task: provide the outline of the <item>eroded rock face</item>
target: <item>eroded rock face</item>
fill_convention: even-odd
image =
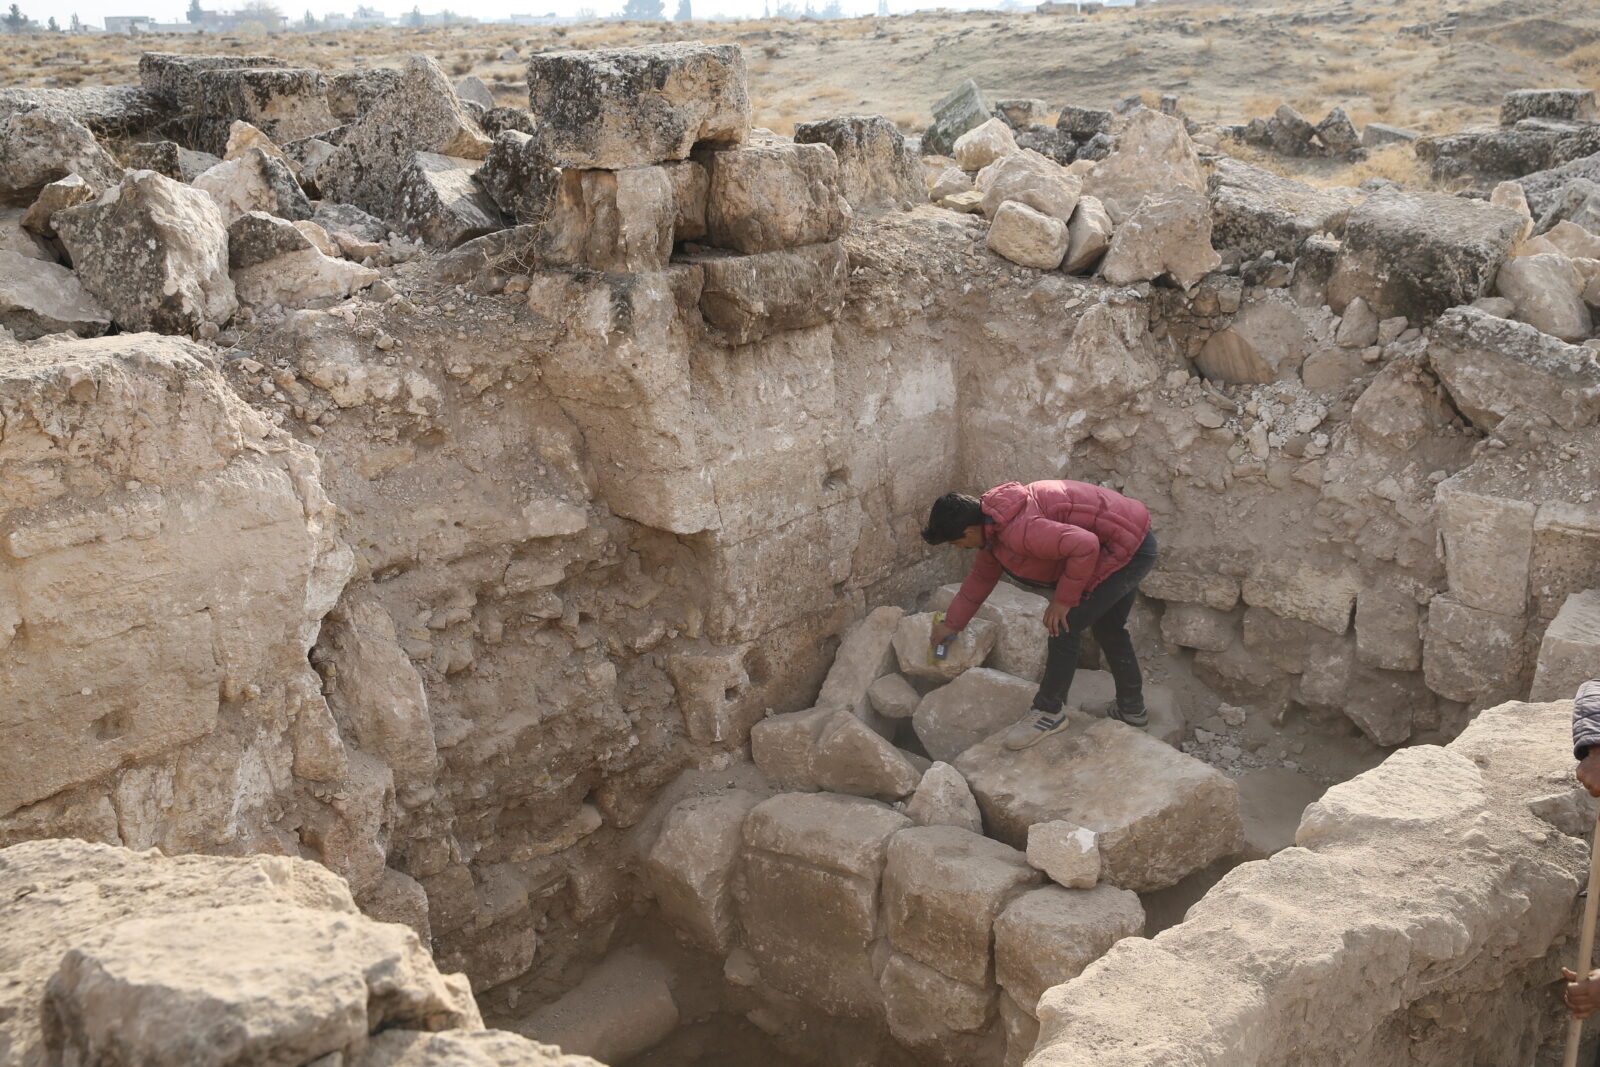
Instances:
[[[1341,234],[1351,206],[1337,197],[1300,182],[1287,179],[1236,160],[1220,158],[1209,180],[1211,205],[1214,221],[1213,241],[1220,247],[1238,250],[1252,256],[1271,250],[1286,259],[1293,258],[1306,238],[1319,233]]]
[[[1147,108],[1141,108],[1132,115],[1117,136],[1116,146],[1109,156],[1098,163],[1085,180],[1083,192],[1100,200],[1118,225],[1131,214],[1148,195],[1170,193],[1181,186],[1203,195],[1206,191],[1206,179],[1182,122],[1178,119]]]
[[[1540,332],[1533,326],[1498,318],[1474,308],[1457,308],[1444,315],[1435,326],[1428,350],[1431,363],[1463,412],[1478,425],[1491,429],[1516,411],[1540,412],[1570,430],[1591,423],[1600,411],[1600,371],[1590,353]]]
[[[869,213],[907,209],[922,200],[924,191],[919,161],[898,128],[881,115],[843,117],[795,124],[795,143],[824,143],[832,149],[838,161],[840,189],[853,211]]]
[[[750,119],[744,59],[738,46],[679,43],[646,47],[546,53],[531,56],[528,68],[530,110],[539,117],[537,136],[550,160],[561,167],[618,169],[687,158],[696,143],[737,144],[746,140]]]
[[[228,270],[226,220],[210,195],[150,171],[132,172],[99,200],[54,214],[53,221],[87,291],[103,304],[121,329],[187,333],[205,322],[226,323],[238,306]]]
[[[734,345],[746,344],[779,333],[816,326],[833,319],[842,307],[849,259],[841,242],[829,242],[786,251],[775,251],[743,256],[705,256],[690,259],[703,272],[698,305],[707,323],[719,330]]]
[[[72,331],[83,337],[99,336],[111,327],[109,315],[84,289],[73,272],[60,265],[6,251],[0,251],[0,324],[19,340],[29,340],[53,333]]]
[[[852,211],[840,191],[837,160],[829,146],[819,143],[770,146],[711,152],[702,157],[710,178],[707,200],[707,239],[711,244],[749,254],[782,250],[837,240],[849,225]]]
[[[1149,197],[1138,206],[1117,229],[1101,265],[1101,274],[1109,281],[1121,285],[1151,280],[1166,273],[1181,287],[1191,287],[1221,262],[1211,243],[1211,215],[1204,196],[1185,186],[1168,194]]]
[[[122,169],[88,129],[64,111],[51,108],[36,108],[31,110],[14,111],[0,120],[0,201],[22,205],[30,204],[46,185],[77,173],[97,194],[117,184],[122,178]]]

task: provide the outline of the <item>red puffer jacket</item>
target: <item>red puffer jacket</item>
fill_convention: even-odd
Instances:
[[[985,544],[947,613],[946,623],[958,630],[965,626],[1005,572],[1029,582],[1054,584],[1053,601],[1069,608],[1077,606],[1088,592],[1130,560],[1152,528],[1148,509],[1140,502],[1110,490],[1082,482],[1061,480],[1032,482],[1026,486],[1012,481],[995,487],[981,496],[982,510],[993,522],[985,527]]]

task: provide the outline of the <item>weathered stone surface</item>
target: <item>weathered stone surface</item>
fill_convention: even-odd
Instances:
[[[486,110],[494,108],[496,104],[491,94],[480,78],[474,75],[467,75],[455,81],[453,89],[459,100],[470,101],[478,104]]]
[[[997,918],[994,926],[996,977],[1000,985],[1025,1012],[1036,1012],[1039,998],[1049,989],[1074,978],[1122,938],[1142,936],[1145,924],[1145,913],[1136,893],[1106,885],[1080,891],[1048,886],[1028,890],[1012,901]]]
[[[207,71],[231,69],[261,69],[286,68],[285,61],[276,57],[261,55],[196,55],[176,53],[146,52],[140,54],[139,71],[141,86],[181,110],[191,110],[196,105],[200,76]]]
[[[1360,583],[1350,571],[1331,569],[1311,564],[1274,563],[1265,566],[1242,582],[1242,597],[1247,604],[1264,608],[1278,615],[1311,623],[1335,634],[1342,634],[1348,629]]]
[[[194,179],[193,186],[209,194],[221,210],[224,223],[229,224],[249,211],[261,211],[289,220],[311,219],[313,212],[310,202],[285,163],[259,148],[250,148],[236,158],[219,163]]]
[[[372,1036],[365,1051],[345,1061],[348,1067],[514,1067],[598,1067],[597,1061],[585,1056],[566,1055],[559,1047],[540,1043],[509,1032],[493,1030],[426,1032],[411,1030],[387,1030]]]
[[[990,1023],[995,1011],[995,990],[991,984],[971,984],[955,980],[905,954],[890,952],[880,977],[886,1022],[895,1039],[905,1045],[927,1048],[940,1059],[954,1058],[961,1062],[961,1052],[950,1046],[956,1035],[984,1030]]]
[[[1566,344],[1528,325],[1498,318],[1478,309],[1461,307],[1442,315],[1431,333],[1428,349],[1429,360],[1462,412],[1477,425],[1492,430],[1506,417],[1518,411],[1542,414],[1569,430],[1590,424],[1600,412],[1600,367],[1584,348]]]
[[[669,657],[666,668],[677,694],[686,732],[691,739],[701,744],[713,744],[729,740],[738,734],[738,697],[750,683],[750,676],[743,663],[743,649],[717,649],[702,653],[685,653]]]
[[[46,335],[70,330],[84,337],[100,336],[111,327],[109,315],[83,288],[72,271],[55,263],[27,257],[8,251],[0,251],[0,324],[19,340],[30,340]]]
[[[1335,335],[1335,341],[1341,348],[1364,349],[1376,343],[1379,321],[1377,316],[1364,298],[1356,296],[1346,305]]]
[[[1110,245],[1114,234],[1114,227],[1110,216],[1096,197],[1082,196],[1079,200],[1069,224],[1068,247],[1061,266],[1062,271],[1073,274],[1090,272]]]
[[[118,184],[124,171],[88,129],[66,112],[50,107],[13,112],[0,118],[0,202],[25,206],[33,202],[45,186],[77,173],[97,195]]]
[[[40,236],[49,239],[57,236],[51,219],[56,211],[76,206],[95,199],[97,194],[81,177],[73,174],[45,187],[23,216],[22,224]]]
[[[1238,636],[1234,616],[1199,604],[1174,602],[1162,612],[1161,631],[1163,639],[1180,647],[1219,652],[1229,647]]]
[[[1006,201],[1000,205],[994,216],[986,241],[989,249],[1020,265],[1043,270],[1053,270],[1061,264],[1068,246],[1068,226],[1063,222],[1016,201]]]
[[[1001,1067],[1022,1067],[1036,1045],[1039,1027],[1037,1019],[1019,1006],[1009,994],[1002,989],[999,998],[999,1010],[1006,1039],[1005,1054]]]
[[[1415,142],[1419,135],[1414,131],[1382,123],[1370,122],[1362,128],[1362,146],[1371,149],[1393,144],[1409,144]]]
[[[643,948],[631,946],[612,953],[590,970],[579,984],[555,1001],[538,1008],[513,1024],[513,1029],[553,1043],[562,1049],[608,1063],[623,1063],[657,1044],[677,1027],[681,1017],[672,993],[673,969]]]
[[[562,171],[545,158],[533,137],[520,131],[508,130],[495,135],[477,175],[479,183],[505,213],[519,223],[544,223],[553,213],[557,191],[562,179]]]
[[[736,45],[672,44],[646,47],[539,53],[530,57],[528,68],[530,110],[538,117],[537,136],[552,162],[563,167],[619,169],[688,158],[691,149],[699,143],[739,144],[748,136],[750,109],[743,55]]]
[[[997,637],[994,626],[985,619],[974,618],[961,632],[946,643],[947,655],[942,661],[933,658],[930,642],[933,612],[905,616],[896,627],[893,642],[901,673],[911,678],[939,681],[948,681],[985,662],[993,648]]]
[[[1262,767],[1248,772],[1237,779],[1240,797],[1240,812],[1244,830],[1244,846],[1241,856],[1246,860],[1265,859],[1295,844],[1295,836],[1304,809],[1322,796],[1323,788],[1303,775],[1282,767]]]
[[[1538,218],[1536,229],[1541,232],[1549,230],[1562,221],[1571,222],[1591,232],[1600,232],[1600,182],[1584,178],[1572,178],[1545,199],[1542,212]]]
[[[749,812],[761,799],[754,794],[738,789],[719,794],[690,797],[673,807],[647,857],[646,872],[650,889],[667,920],[704,949],[723,955],[732,947],[735,934],[733,879],[742,840],[742,825]]]
[[[1000,118],[992,118],[960,135],[951,148],[958,167],[967,172],[977,172],[998,160],[1018,150],[1017,145],[1010,126]]]
[[[1596,675],[1596,663],[1600,661],[1600,591],[1586,590],[1568,596],[1546,631],[1539,648],[1534,679],[1529,695],[1531,701],[1557,701],[1571,698],[1581,684]]]
[[[338,119],[345,121],[361,117],[384,95],[401,84],[406,73],[401,69],[390,67],[368,67],[329,73],[326,77],[329,108]]]
[[[1209,181],[1211,207],[1213,215],[1213,243],[1220,248],[1236,249],[1250,257],[1272,250],[1283,260],[1294,259],[1304,239],[1319,233],[1341,234],[1351,206],[1340,198],[1307,185],[1225,157],[1217,161]]]
[[[1306,325],[1292,299],[1281,291],[1264,298],[1259,298],[1243,306],[1228,328],[1214,333],[1206,342],[1195,362],[1201,374],[1208,379],[1234,383],[1267,382],[1290,377],[1298,370],[1313,347]]]
[[[917,736],[930,756],[936,760],[952,761],[972,745],[1019,720],[1029,709],[1038,687],[1036,683],[985,668],[974,668],[964,672],[953,681],[927,694],[919,704],[912,720]]]
[[[1026,853],[1028,863],[1045,874],[1058,885],[1073,889],[1092,889],[1100,878],[1101,864],[1096,833],[1065,821],[1049,821],[1028,827]]]
[[[1522,619],[1468,606],[1449,594],[1440,594],[1430,602],[1423,657],[1423,673],[1428,688],[1448,699],[1468,703],[1494,699],[1522,689],[1524,672],[1527,665],[1523,638],[1526,625]],[[1396,743],[1404,737],[1380,742]]]
[[[742,346],[778,333],[820,325],[835,318],[843,307],[848,270],[848,256],[841,242],[835,241],[801,248],[748,255],[705,255],[686,258],[704,272],[698,305],[707,323],[719,330],[729,343]]]
[[[1144,695],[1150,722],[1143,730],[1151,737],[1175,747],[1180,746],[1187,731],[1187,721],[1176,695],[1170,687],[1146,681]],[[1107,706],[1115,699],[1115,680],[1108,671],[1079,669],[1075,674],[1069,703],[1079,710],[1098,705]]]
[[[952,166],[946,168],[935,177],[931,178],[928,187],[928,197],[936,203],[953,195],[974,191],[974,177],[956,167]]]
[[[238,307],[227,269],[227,235],[222,214],[210,196],[147,170],[130,173],[121,184],[99,200],[54,214],[54,223],[75,265],[81,283],[108,311],[121,329],[187,333],[203,322],[225,323]]]
[[[746,944],[768,984],[835,1013],[857,1016],[874,1013],[882,1002],[875,975],[864,948],[877,934],[878,890],[889,840],[910,821],[881,804],[864,799],[823,794],[781,794],[757,805],[743,824],[746,892],[738,901],[738,916]],[[830,916],[827,924],[815,922],[819,914]]]
[[[1211,214],[1205,196],[1187,187],[1179,186],[1163,194],[1149,196],[1119,224],[1100,268],[1101,275],[1114,284],[1127,285],[1168,274],[1180,287],[1189,288],[1221,263],[1220,257],[1211,246]]]
[[[983,833],[981,815],[975,799],[961,774],[946,762],[935,762],[923,775],[905,809],[905,814],[919,826],[944,825],[954,826],[978,834]]]
[[[1156,599],[1186,603],[1202,604],[1216,611],[1230,611],[1239,601],[1239,584],[1237,580],[1219,574],[1182,570],[1166,570],[1159,567],[1147,575],[1140,585],[1140,592]]]
[[[802,711],[770,716],[755,724],[750,731],[752,759],[773,782],[784,789],[817,789],[813,758],[814,751],[826,725],[831,721],[837,709],[830,707],[817,707]]]
[[[56,262],[56,253],[43,239],[21,224],[25,212],[18,208],[0,209],[0,251],[13,253],[29,259]]]
[[[195,856],[176,858],[75,841],[29,841],[0,852],[0,877],[14,919],[0,935],[8,990],[0,1033],[17,1062],[53,1061],[143,1063],[306,1062],[326,1054],[358,1053],[373,1032],[483,1026],[464,979],[441,975],[409,928],[371,922],[358,912],[343,881],[316,863],[284,857],[229,859]]]
[[[1143,107],[1132,115],[1117,136],[1116,146],[1109,155],[1098,163],[1085,180],[1083,193],[1098,198],[1119,228],[1146,198],[1154,194],[1170,194],[1182,187],[1204,195],[1207,188],[1206,179],[1182,121]]]
[[[1547,334],[1569,342],[1578,342],[1588,338],[1593,328],[1590,311],[1583,296],[1587,281],[1574,262],[1565,256],[1549,254],[1512,257],[1502,265],[1496,278],[1496,290],[1499,295],[1513,301],[1515,318]]]
[[[196,71],[188,105],[199,118],[220,120],[213,128],[221,132],[220,143],[196,143],[194,147],[218,153],[226,142],[228,125],[237,120],[248,122],[279,144],[330,130],[339,124],[328,107],[326,83],[320,70],[258,67],[238,67]]]
[[[351,205],[331,203],[325,200],[317,205],[311,220],[319,225],[338,241],[340,233],[367,243],[378,244],[385,240],[389,231],[382,220]]]
[[[408,169],[413,166],[415,152],[482,161],[489,149],[489,140],[457,100],[444,73],[430,57],[416,55],[408,61],[401,83],[378,98],[345,135],[336,152],[317,169],[317,182],[324,195],[396,222],[394,207]]]
[[[877,714],[889,719],[906,719],[912,717],[922,695],[899,673],[891,673],[876,679],[868,688],[867,694],[870,706]]]
[[[975,613],[975,617],[989,621],[996,626],[995,645],[986,663],[993,669],[1020,678],[1036,681],[1042,676],[1047,650],[1047,635],[1043,625],[1043,616],[1049,605],[1049,599],[1003,582],[998,584]],[[953,583],[938,588],[928,605],[936,610],[947,610],[961,586]]]
[[[1440,532],[1452,598],[1466,606],[1510,616],[1520,616],[1526,607],[1536,504],[1475,490],[1470,474],[1464,473],[1439,485],[1436,495]]]
[[[918,785],[920,774],[907,757],[860,719],[852,709],[839,707],[825,724],[811,755],[811,765],[817,787],[830,792],[871,797],[893,801],[909,795]]]
[[[1596,95],[1594,90],[1574,89],[1525,89],[1506,93],[1502,101],[1500,120],[1503,126],[1513,126],[1526,117],[1575,121],[1593,121],[1596,117]]]
[[[302,307],[316,300],[343,298],[376,282],[380,276],[378,271],[340,258],[331,258],[315,247],[306,247],[254,265],[231,271],[237,298],[242,305],[258,308],[277,306],[287,309]]]
[[[267,212],[251,210],[231,222],[228,228],[229,267],[234,270],[258,265],[289,253],[315,248],[311,238],[292,223]]]
[[[876,608],[845,634],[817,698],[816,705],[849,708],[863,719],[868,717],[868,690],[877,679],[895,671],[897,663],[892,644],[894,632],[906,612],[894,605]]]
[[[1357,594],[1355,624],[1357,655],[1361,662],[1370,666],[1388,670],[1417,670],[1421,665],[1420,607],[1413,596],[1401,589],[1385,586],[1364,588]]]
[[[881,115],[866,116],[846,116],[796,124],[794,138],[797,144],[819,143],[829,145],[838,160],[840,191],[856,213],[870,213],[907,209],[924,199],[920,162],[896,126]]]
[[[1329,302],[1338,310],[1360,295],[1382,319],[1402,314],[1416,324],[1425,321],[1450,308],[1486,295],[1502,262],[1510,252],[1522,224],[1518,214],[1483,203],[1436,193],[1401,193],[1386,191],[1374,195],[1352,210],[1346,222],[1346,233],[1328,289]]]
[[[774,145],[709,152],[701,157],[710,178],[707,206],[707,240],[713,245],[746,253],[773,251],[837,240],[849,225],[852,210],[840,190],[837,158],[825,143]]]
[[[1450,424],[1455,415],[1436,380],[1419,366],[1419,360],[1407,357],[1393,360],[1381,369],[1358,399],[1351,412],[1351,424],[1358,434],[1370,444],[1380,445],[1404,453]],[[1302,373],[1312,366],[1309,358]]]
[[[1104,882],[1141,892],[1169,886],[1216,859],[1236,852],[1241,841],[1237,788],[1227,777],[1142,732],[1115,721],[1091,719],[1074,714],[1072,724],[1063,732],[1020,752],[1007,751],[996,736],[967,750],[955,762],[974,792],[990,833],[1013,845],[1026,845],[1027,828],[1037,822],[1065,820],[1098,833]]]
[[[1043,880],[1016,849],[954,826],[925,826],[901,830],[888,843],[883,889],[888,939],[895,949],[957,981],[982,987],[992,981],[992,926],[997,915],[1023,887]]]
[[[479,164],[471,160],[421,151],[414,153],[401,175],[397,201],[390,210],[390,217],[434,248],[452,249],[468,241],[504,228],[505,222],[496,203],[474,179]]]
[[[1334,107],[1321,122],[1316,125],[1315,130],[1317,137],[1326,149],[1336,155],[1348,155],[1361,147],[1361,139],[1354,125],[1343,107]]]
[[[1053,161],[1033,151],[1016,151],[999,158],[978,173],[975,187],[983,193],[983,212],[993,219],[1005,202],[1018,202],[1065,224],[1071,220],[1080,198],[1082,180]]]
[[[968,80],[932,107],[932,122],[922,137],[922,150],[924,154],[948,156],[952,154],[955,141],[966,132],[988,121],[992,112],[974,81]]]

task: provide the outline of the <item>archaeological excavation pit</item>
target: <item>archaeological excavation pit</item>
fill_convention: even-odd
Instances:
[[[1555,977],[1569,957],[1594,805],[1571,778],[1570,696],[1600,659],[1600,339],[1599,131],[1592,92],[1513,93],[1505,126],[1419,146],[1476,196],[1382,182],[1320,189],[1232,158],[1225,138],[1282,146],[1294,123],[1229,132],[1154,107],[1052,111],[961,87],[918,140],[876,115],[802,122],[792,138],[754,127],[740,48],[681,42],[643,48],[533,52],[524,108],[464,102],[434,59],[328,74],[265,56],[144,54],[137,88],[7,90],[0,127],[0,647],[0,895],[0,1059],[21,1064],[525,1064],[1068,1067],[1523,1064],[1552,1062],[1564,1030]],[[941,493],[1062,478],[1109,487],[1147,505],[1161,549],[1130,619],[1151,713],[1144,730],[1080,710],[1114,693],[1100,650],[1085,642],[1066,731],[1015,753],[1000,738],[1028,710],[1044,666],[1046,596],[1002,581],[939,662],[928,639],[972,557],[918,533]],[[1545,167],[1501,174],[1507,137],[1538,140]],[[1296,144],[1355,152],[1333,114]]]

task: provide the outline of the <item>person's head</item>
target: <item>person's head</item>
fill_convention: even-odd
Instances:
[[[984,516],[979,499],[965,494],[950,492],[939,498],[931,507],[927,524],[922,531],[923,540],[931,545],[950,544],[963,548],[977,548],[983,545]]]

